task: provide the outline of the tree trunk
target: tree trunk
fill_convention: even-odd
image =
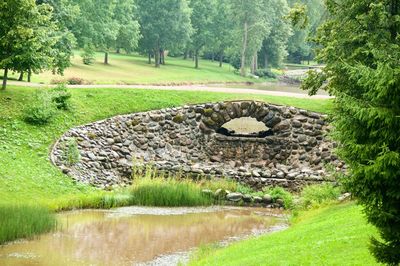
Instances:
[[[223,61],[223,53],[221,50],[219,57],[219,67],[222,67]]]
[[[28,71],[28,81],[30,84],[31,80],[32,72],[30,68]]]
[[[120,50],[122,49],[118,48],[116,50],[117,55],[118,54],[120,54]]]
[[[18,77],[18,81],[23,81],[24,73],[22,70],[20,73],[19,79]]]
[[[108,52],[105,52],[104,63],[105,64],[107,65],[108,63]]]
[[[158,68],[160,67],[160,50],[158,44],[155,50],[154,49],[155,61],[155,67]]]
[[[214,62],[215,60],[215,56],[214,51],[211,56],[212,56],[211,61]]]
[[[267,69],[268,69],[269,62],[267,53],[266,52],[265,50],[264,57],[264,68]]]
[[[186,49],[184,53],[184,55],[183,59],[186,60],[188,57],[188,50]]]
[[[195,49],[195,68],[198,69],[199,67],[199,59],[198,58],[199,52],[198,48],[196,51]]]
[[[245,67],[246,59],[247,41],[248,37],[248,26],[247,21],[245,21],[244,25],[243,42],[242,46],[243,45],[241,53],[241,67],[240,72],[242,76],[244,76],[246,75],[246,71]]]
[[[4,69],[3,81],[2,86],[2,90],[5,90],[7,85],[8,73],[8,69],[6,66]]]
[[[251,60],[251,74],[253,74],[254,76],[255,72],[255,63],[256,59],[254,55],[253,56]]]
[[[148,64],[152,64],[151,54],[152,53],[148,52]]]
[[[160,64],[165,65],[165,51],[162,49],[160,53]]]
[[[255,52],[254,59],[254,67],[255,71],[254,71],[255,73],[258,68],[258,52]]]

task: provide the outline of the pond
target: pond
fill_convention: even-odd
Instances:
[[[215,243],[225,244],[251,236],[263,234],[272,231],[282,230],[286,228],[286,220],[282,214],[277,211],[254,208],[218,207],[196,208],[160,208],[128,207],[111,210],[93,210],[68,212],[58,215],[60,229],[56,232],[44,235],[37,239],[26,241],[19,241],[0,247],[0,265],[163,265],[175,265],[188,259],[189,253],[199,246]]]

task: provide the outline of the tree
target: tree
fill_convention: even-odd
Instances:
[[[137,19],[137,8],[135,4],[134,0],[118,0],[114,14],[115,18],[119,25],[119,30],[116,41],[115,47],[118,51],[123,48],[127,53],[131,53],[135,49],[137,48],[140,37],[140,27],[139,23]]]
[[[241,37],[242,41],[240,47],[240,51],[241,65],[240,72],[242,76],[246,76],[246,65],[250,58],[254,56],[260,49],[265,36],[267,36],[270,30],[270,25],[268,20],[269,6],[269,0],[232,0],[230,4],[231,16],[235,19],[237,27],[237,34]]]
[[[306,8],[306,12],[308,20],[306,24],[298,27],[294,27],[293,31],[294,31],[288,42],[288,60],[291,62],[300,64],[304,60],[309,60],[313,58],[313,43],[308,40],[309,36],[314,34],[319,25],[326,19],[327,12],[323,1],[317,0],[301,0],[300,3],[304,4]],[[289,5],[294,8],[299,4],[299,1],[300,0],[289,0]]]
[[[78,5],[80,6],[81,14],[78,19],[73,28],[73,32],[78,41],[78,45],[83,48],[85,44],[93,44],[98,49],[104,52],[104,64],[108,64],[109,62],[108,58],[109,50],[114,47],[120,30],[120,25],[115,17],[116,0],[108,1],[110,0],[85,0],[81,1],[75,0]]]
[[[0,67],[4,69],[3,82],[2,89],[6,89],[9,70],[21,72],[28,71],[29,74],[33,72],[38,72],[44,69],[48,69],[52,67],[54,46],[57,41],[53,34],[57,27],[52,21],[52,9],[48,4],[36,5],[34,0],[12,0],[0,2],[0,29]]]
[[[192,30],[190,19],[191,10],[188,6],[187,0],[138,0],[138,12],[140,17],[141,33],[143,37],[140,43],[140,50],[145,51],[150,54],[153,53],[155,57],[155,67],[160,67],[160,62],[165,63],[163,60],[164,51],[171,48],[175,48],[178,46],[184,46],[189,41]]]
[[[191,18],[191,22],[193,27],[193,34],[191,38],[191,46],[193,47],[195,60],[195,68],[199,68],[199,54],[201,50],[211,39],[212,34],[211,30],[213,22],[212,19],[214,18],[215,2],[214,0],[190,0],[190,7],[192,10]]]
[[[263,67],[266,69],[272,67],[272,66],[277,67],[281,65],[283,60],[287,55],[287,46],[288,40],[292,34],[292,31],[289,22],[286,18],[289,12],[288,4],[286,0],[273,0],[271,4],[271,11],[270,15],[271,21],[271,31],[269,35],[264,39],[262,48],[259,54],[263,59]]]
[[[225,52],[229,47],[233,45],[234,39],[234,25],[229,18],[229,0],[216,0],[215,13],[214,11],[213,16],[212,22],[210,26],[211,34],[211,38],[209,41],[209,46],[213,53],[217,53],[219,57],[219,66],[222,67],[223,60]]]
[[[322,73],[311,72],[303,87],[308,88],[312,94],[323,85],[336,98],[334,118],[335,136],[339,143],[339,154],[349,167],[349,172],[344,180],[346,186],[364,207],[369,222],[379,229],[381,240],[373,239],[371,249],[378,261],[392,265],[399,265],[400,259],[400,113],[400,0],[344,0],[340,1],[328,0],[327,7],[331,16],[318,31],[316,42],[322,47],[318,52],[318,58],[327,64]],[[323,81],[328,81],[326,86]]]

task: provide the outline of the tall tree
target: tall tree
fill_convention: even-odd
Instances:
[[[327,90],[336,97],[335,104],[334,123],[336,131],[335,135],[340,144],[339,154],[347,163],[350,171],[344,181],[347,187],[364,207],[368,220],[379,229],[381,237],[372,241],[372,250],[378,261],[392,265],[400,265],[400,89],[400,0],[345,0],[339,1],[327,0],[327,6],[330,13],[329,20],[318,30],[317,43],[323,47],[318,53],[318,58],[327,64],[322,73],[311,72],[308,79],[304,84],[313,93],[327,81]]]
[[[270,30],[270,23],[268,19],[269,7],[268,0],[231,0],[230,5],[231,15],[235,20],[237,27],[237,34],[241,36],[240,53],[241,63],[240,72],[242,76],[246,76],[246,66],[250,58],[251,58],[258,52],[262,45],[262,42],[268,34]]]
[[[233,45],[234,39],[234,29],[235,29],[234,25],[229,18],[229,0],[218,0],[216,2],[215,13],[214,11],[213,16],[211,27],[211,34],[212,36],[209,42],[209,47],[212,51],[214,53],[218,54],[219,60],[219,66],[222,67],[223,61],[224,56],[226,51],[229,47]]]
[[[309,60],[313,58],[313,43],[308,40],[310,36],[314,35],[316,30],[323,22],[326,18],[327,14],[325,6],[324,1],[318,0],[288,0],[291,7],[299,3],[303,4],[307,7],[306,11],[308,18],[308,24],[304,27],[295,27],[293,35],[290,38],[288,42],[288,51],[289,53],[288,60],[294,63],[298,63],[300,64],[302,60]]]
[[[185,45],[189,40],[192,30],[190,19],[191,10],[189,8],[187,0],[138,0],[138,12],[140,17],[141,33],[143,37],[140,43],[140,50],[150,53],[152,51],[155,56],[155,66],[160,67],[161,58],[159,54],[164,55],[163,51],[171,48],[175,48],[180,45]]]
[[[32,72],[38,72],[44,69],[48,69],[52,67],[54,46],[57,41],[54,37],[54,33],[57,28],[52,21],[52,9],[48,4],[36,5],[35,0],[10,0],[0,2],[0,29],[0,67],[4,69],[3,82],[2,89],[6,89],[9,70],[21,72],[25,71]]]
[[[140,26],[138,20],[137,8],[134,0],[118,0],[114,13],[115,19],[119,25],[119,30],[116,41],[115,47],[119,52],[119,49],[124,49],[127,53],[131,53],[135,49],[137,48],[140,37]]]
[[[269,16],[271,25],[271,31],[269,35],[264,39],[262,48],[259,54],[263,60],[263,64],[262,64],[265,69],[272,67],[276,67],[280,66],[287,55],[287,46],[288,40],[292,34],[292,31],[289,22],[286,18],[289,12],[288,4],[286,0],[271,0],[271,12]]]
[[[195,62],[195,68],[199,68],[199,54],[201,50],[207,43],[211,41],[212,33],[212,27],[214,15],[213,14],[215,10],[215,0],[190,0],[190,7],[192,10],[191,18],[191,22],[193,27],[193,34],[191,38],[191,44],[193,48],[194,52]]]
[[[115,45],[120,29],[120,25],[115,18],[115,12],[117,1],[115,0],[75,0],[78,5],[80,6],[81,14],[74,26],[73,31],[75,36],[77,37],[79,46],[83,48],[85,44],[92,44],[98,49],[104,52],[104,63],[107,64],[109,63],[108,57],[110,49],[115,47]]]

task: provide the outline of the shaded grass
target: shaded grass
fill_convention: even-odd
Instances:
[[[56,228],[56,220],[54,215],[48,209],[43,207],[35,206],[7,205],[9,206],[0,205],[0,245],[7,242],[20,238],[31,238],[36,235],[43,233],[48,232]]]
[[[360,207],[352,203],[331,206],[321,209],[316,209],[302,213],[294,223],[292,227],[284,231],[240,242],[225,248],[206,248],[197,253],[189,265],[311,265],[378,265],[368,250],[370,236],[376,236],[377,232],[374,228],[366,223]]]
[[[195,69],[193,60],[184,60],[181,58],[166,58],[166,64],[157,69],[154,66],[147,63],[147,57],[136,55],[130,55],[109,53],[109,65],[103,65],[104,53],[96,53],[96,62],[92,65],[84,65],[80,56],[80,52],[76,50],[75,56],[72,60],[72,66],[65,70],[64,76],[54,75],[49,71],[33,76],[31,81],[49,84],[53,80],[63,80],[71,78],[81,78],[95,84],[191,84],[202,83],[225,82],[237,82],[256,81],[256,80],[242,77],[234,72],[234,68],[225,63],[221,69],[218,65],[218,62],[213,62],[206,60],[200,60],[200,69]],[[13,73],[10,78],[18,78],[18,73]]]

